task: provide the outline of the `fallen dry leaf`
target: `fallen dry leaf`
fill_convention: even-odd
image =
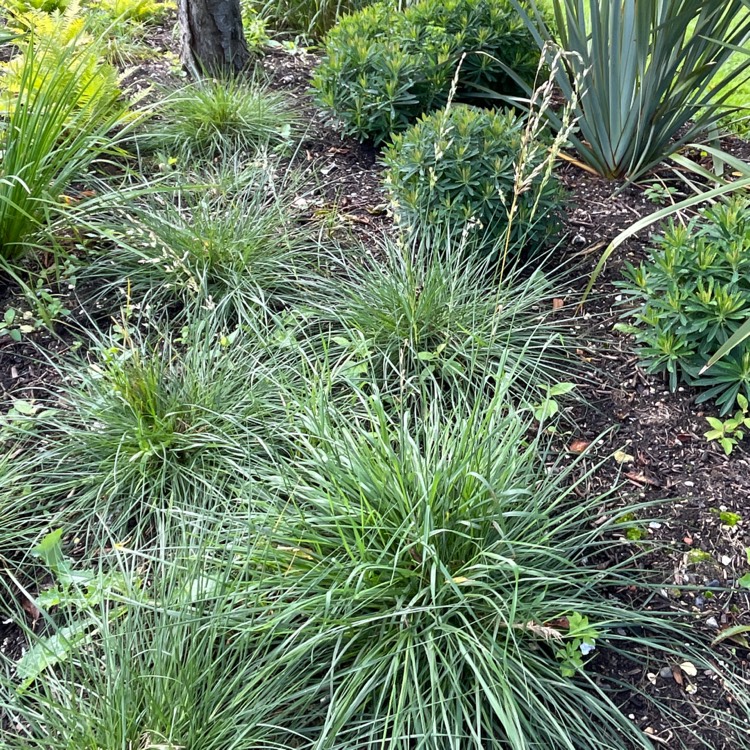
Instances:
[[[590,441],[580,440],[573,440],[568,447],[568,451],[575,454],[580,454],[587,450],[590,445]]]
[[[523,630],[531,632],[547,641],[552,640],[560,640],[563,638],[563,634],[558,630],[554,628],[530,621],[526,623],[517,623],[513,625],[513,628],[519,630]]]
[[[658,487],[661,483],[656,479],[649,477],[641,472],[631,471],[633,472],[626,472],[624,475],[627,479],[634,483],[642,485],[648,485]]]
[[[635,460],[633,456],[622,450],[618,450],[614,452],[613,457],[618,463],[622,464],[627,463],[631,463]]]
[[[698,672],[697,667],[692,663],[688,661],[684,661],[679,666],[682,671],[683,672],[690,677],[696,677]]]
[[[24,597],[21,601],[21,605],[23,609],[26,613],[32,620],[33,623],[35,626],[41,615],[40,611],[32,600],[28,598]]]

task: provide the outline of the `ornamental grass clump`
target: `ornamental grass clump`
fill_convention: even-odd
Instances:
[[[686,225],[670,223],[663,236],[657,238],[649,259],[636,267],[628,262],[622,287],[637,305],[633,313],[636,325],[623,327],[635,336],[641,358],[649,372],[666,374],[672,391],[682,382],[700,389],[697,402],[715,400],[723,415],[732,411],[739,395],[750,398],[750,351],[745,344],[739,345],[702,375],[701,369],[750,316],[750,205],[746,198],[734,198],[728,204],[721,203],[705,210]]]
[[[526,121],[510,110],[485,110],[458,104],[422,117],[403,134],[395,136],[382,155],[386,168],[384,180],[400,226],[416,233],[439,226],[454,237],[476,245],[477,249],[497,255],[504,253],[507,247],[514,252],[524,249],[539,250],[554,231],[558,222],[557,210],[561,195],[556,179],[543,167],[548,153],[541,134],[528,135]],[[528,185],[519,186],[520,170],[531,176]]]
[[[437,402],[417,419],[407,408],[397,415],[375,395],[362,391],[360,416],[343,415],[326,405],[301,411],[295,458],[264,481],[276,490],[263,524],[266,546],[254,550],[260,570],[244,617],[264,613],[250,628],[276,639],[282,664],[299,663],[306,685],[293,688],[298,714],[303,720],[324,713],[299,739],[307,748],[474,749],[620,750],[624,747],[653,748],[649,736],[616,707],[622,682],[609,677],[607,653],[632,663],[638,674],[685,660],[715,674],[718,668],[702,635],[674,613],[651,610],[614,597],[614,591],[637,591],[644,574],[621,540],[620,514],[644,511],[640,505],[603,513],[608,497],[588,493],[580,460],[556,459],[530,423],[510,407],[503,394],[482,408],[447,410]],[[740,738],[748,704],[741,696],[735,714],[723,716],[726,732]],[[732,675],[722,673],[722,678],[741,691]]]
[[[47,407],[32,420],[37,433],[26,439],[18,460],[29,468],[27,502],[44,509],[47,524],[69,524],[83,533],[104,523],[112,535],[127,533],[143,540],[152,532],[156,517],[167,508],[209,507],[225,502],[252,473],[285,421],[284,393],[299,376],[289,355],[282,364],[271,345],[274,333],[261,325],[254,330],[246,320],[242,330],[231,332],[210,318],[169,334],[161,330],[151,342],[131,331],[128,321],[121,322],[110,335],[92,338],[89,358],[60,364],[62,383],[56,396],[43,403]]]
[[[195,160],[212,161],[218,156],[229,160],[240,153],[250,157],[262,150],[271,147],[283,148],[289,145],[300,128],[300,119],[282,94],[269,90],[259,82],[232,78],[228,80],[202,79],[190,84],[168,95],[154,112],[160,120],[153,124],[142,140],[145,147],[176,154],[189,163]]]
[[[302,225],[293,206],[300,184],[292,173],[277,176],[273,163],[263,161],[240,170],[189,177],[173,191],[165,189],[149,193],[129,205],[113,206],[98,217],[92,227],[106,242],[101,249],[94,248],[82,276],[93,283],[97,296],[111,297],[125,291],[154,313],[168,309],[181,320],[197,309],[208,309],[231,325],[243,320],[253,321],[266,307],[276,311],[304,297],[303,288],[308,279],[314,278],[319,249],[315,237]]]
[[[319,103],[342,121],[345,132],[379,144],[393,134],[403,131],[422,114],[446,106],[457,67],[462,63],[455,94],[460,98],[486,99],[488,91],[510,95],[521,93],[519,88],[507,71],[508,67],[528,85],[533,82],[540,57],[532,36],[524,26],[521,17],[506,0],[450,0],[444,2],[421,0],[400,11],[385,3],[377,3],[345,18],[327,35],[324,59],[317,68],[313,80]]]
[[[412,241],[386,242],[382,248],[383,259],[376,263],[358,262],[345,255],[330,282],[323,282],[310,294],[309,303],[328,334],[317,345],[326,344],[327,357],[336,363],[336,371],[355,380],[361,377],[373,380],[383,392],[399,398],[412,394],[419,395],[423,386],[431,382],[451,400],[474,399],[506,382],[517,400],[538,402],[551,384],[576,374],[575,345],[564,317],[552,314],[554,286],[542,271],[517,268],[498,279],[492,259],[480,256],[453,238],[423,237]]]
[[[173,513],[162,528],[162,544],[134,550],[123,537],[112,537],[107,549],[98,550],[94,564],[74,561],[74,579],[68,586],[60,586],[59,566],[45,567],[45,589],[34,595],[44,626],[30,627],[18,599],[19,593],[9,580],[0,580],[0,599],[14,609],[10,617],[25,637],[27,646],[20,662],[0,651],[0,711],[5,722],[2,737],[4,750],[179,750],[186,747],[207,750],[250,750],[299,747],[293,734],[278,727],[293,723],[295,704],[289,699],[300,676],[281,666],[279,654],[254,635],[247,637],[238,632],[235,613],[240,603],[231,577],[239,574],[233,562],[237,550],[216,534],[215,517]],[[56,605],[49,594],[61,589]],[[72,541],[64,536],[65,553]]]

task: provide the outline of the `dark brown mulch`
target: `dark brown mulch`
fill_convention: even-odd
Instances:
[[[647,541],[661,543],[657,551],[646,558],[651,567],[663,573],[662,605],[694,615],[695,625],[712,638],[729,626],[750,623],[750,591],[740,589],[719,593],[720,588],[731,588],[749,568],[746,550],[750,544],[750,457],[742,443],[728,458],[717,445],[708,443],[703,436],[708,428],[705,417],[717,414],[713,406],[695,404],[697,393],[684,386],[672,394],[663,378],[643,372],[631,338],[612,330],[626,312],[616,285],[626,261],[634,263],[646,256],[652,227],[624,244],[612,257],[597,282],[582,315],[582,326],[591,341],[585,353],[593,367],[589,382],[580,385],[587,404],[573,408],[569,445],[576,450],[590,443],[593,458],[603,460],[588,491],[595,492],[622,482],[621,499],[655,503],[643,516],[656,519],[646,526]],[[688,676],[675,664],[649,662],[644,656],[643,668],[622,677],[646,693],[670,698],[670,705],[682,718],[681,722],[658,716],[638,692],[623,694],[623,711],[664,746],[706,746],[720,750],[734,750],[735,746],[700,708],[701,703],[729,712],[735,700],[709,675]],[[582,282],[586,282],[607,243],[638,219],[660,208],[645,198],[646,185],[666,175],[651,175],[640,185],[622,187],[594,176],[568,163],[558,172],[569,193],[569,242],[581,255]],[[747,674],[749,651],[732,642],[716,649],[716,655]],[[731,151],[750,160],[750,145],[731,137],[726,144]],[[722,523],[721,512],[734,512],[741,520],[733,526]],[[582,283],[569,295],[571,307],[578,301]],[[603,671],[632,666],[615,662]]]
[[[381,186],[378,150],[366,143],[342,136],[334,121],[312,103],[309,91],[311,75],[320,57],[303,51],[293,54],[279,50],[271,52],[259,61],[272,89],[284,91],[305,125],[305,132],[293,165],[309,176],[315,186],[311,200],[314,215],[319,219],[328,215],[333,226],[340,233],[345,233],[369,246],[374,238],[391,232],[392,224],[387,215],[385,198]]]

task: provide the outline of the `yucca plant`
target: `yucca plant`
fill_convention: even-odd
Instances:
[[[117,85],[117,76],[107,75],[107,65],[102,61],[99,42],[91,40],[79,45],[77,36],[72,37],[60,48],[60,40],[53,36],[37,42],[33,35],[23,45],[21,54],[0,76],[0,149],[2,156],[0,175],[0,257],[13,261],[23,254],[36,233],[65,209],[64,197],[73,179],[82,176],[95,158],[115,148],[114,130],[127,123],[127,106]]]
[[[581,133],[569,139],[581,161],[605,177],[635,179],[685,144],[694,141],[725,114],[723,105],[731,94],[731,83],[746,78],[750,57],[731,69],[723,67],[734,51],[750,38],[750,20],[745,0],[619,0],[610,3],[597,0],[551,0],[557,25],[556,35],[552,33],[539,13],[529,14],[520,1],[511,0],[533,31],[541,50],[556,36],[566,53],[567,70],[561,70],[555,79],[565,97],[572,99],[574,88],[581,93],[574,113]]]

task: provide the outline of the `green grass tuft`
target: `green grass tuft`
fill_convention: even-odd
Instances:
[[[195,159],[211,160],[218,156],[230,158],[239,152],[253,156],[261,148],[288,145],[300,128],[300,120],[282,94],[268,90],[265,86],[253,81],[203,79],[174,92],[165,98],[156,112],[162,120],[153,127],[144,140],[148,147],[182,155],[188,161]]]

